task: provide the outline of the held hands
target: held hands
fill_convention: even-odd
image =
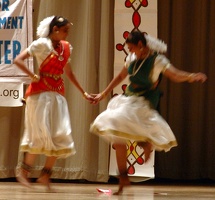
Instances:
[[[104,97],[105,99],[105,93],[104,92],[97,94],[89,94],[86,92],[85,91],[83,95],[84,97],[84,98],[90,102],[92,104],[98,104]]]
[[[84,92],[83,96],[86,100],[90,101],[90,104],[94,99],[94,97],[93,97],[89,94],[86,92]]]
[[[92,102],[90,103],[93,104],[98,104],[101,100],[105,98],[105,94],[103,91],[102,93],[96,94],[92,94],[90,95],[94,97],[94,98]]]

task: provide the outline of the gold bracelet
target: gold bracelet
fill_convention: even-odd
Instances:
[[[106,95],[105,92],[102,92],[101,94],[102,98],[105,98]]]
[[[88,97],[88,93],[86,92],[84,92],[83,95],[84,98],[87,98]]]
[[[39,76],[36,74],[34,74],[32,78],[31,76],[32,81],[36,81],[39,80]]]

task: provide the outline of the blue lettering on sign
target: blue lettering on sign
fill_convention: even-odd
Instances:
[[[13,40],[13,59],[15,59],[15,58],[19,53],[20,55],[21,49],[21,45],[19,41],[15,40],[14,42]]]
[[[4,50],[5,55],[4,53],[5,59],[5,64],[11,64],[11,60],[8,59],[10,58],[8,58],[11,53],[11,48],[10,50],[9,46],[11,42],[12,41],[5,41],[4,47],[5,51]]]
[[[3,17],[1,18],[0,16],[0,29],[22,29],[23,25],[24,16],[15,16],[11,17]]]
[[[0,9],[3,11],[9,11],[9,7],[10,3],[9,0],[2,0],[2,2],[0,2]]]
[[[4,63],[5,64],[11,64],[16,56],[21,52],[21,43],[19,41],[15,40],[14,41],[8,40],[4,41],[0,40],[0,55],[1,57],[0,64]],[[1,50],[3,47],[3,53]],[[2,60],[3,59],[5,60]]]

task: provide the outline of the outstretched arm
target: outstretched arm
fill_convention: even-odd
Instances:
[[[172,81],[175,82],[179,82],[177,83],[184,82],[191,82],[189,83],[196,82],[202,82],[202,83],[206,81],[207,77],[205,74],[200,72],[196,73],[191,73],[181,70],[180,70],[176,68],[172,65],[170,65],[165,71],[163,74]]]
[[[70,81],[73,83],[82,94],[85,98],[86,99],[90,101],[93,99],[87,92],[85,92],[81,86],[76,78],[76,77],[72,70],[71,71],[71,67],[70,63],[67,63],[64,68],[65,70],[65,72]]]
[[[94,101],[93,103],[95,104],[97,103],[104,98],[119,84],[126,78],[127,74],[128,74],[127,69],[126,67],[123,67],[119,74],[114,78],[112,80],[109,84],[104,91],[96,95],[93,96],[95,96]]]

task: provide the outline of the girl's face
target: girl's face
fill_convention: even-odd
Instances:
[[[59,27],[55,27],[56,33],[58,34],[55,34],[56,40],[65,40],[67,37],[69,33],[70,26],[71,26],[69,22],[68,24],[64,26],[57,28]]]
[[[134,53],[136,54],[138,51],[138,46],[134,44],[130,43],[127,43],[127,45],[129,52]]]
[[[142,58],[144,52],[149,50],[147,49],[148,48],[144,46],[140,40],[137,45],[132,43],[127,43],[127,45],[129,52],[134,53],[135,53],[135,54],[137,58],[138,59]]]

